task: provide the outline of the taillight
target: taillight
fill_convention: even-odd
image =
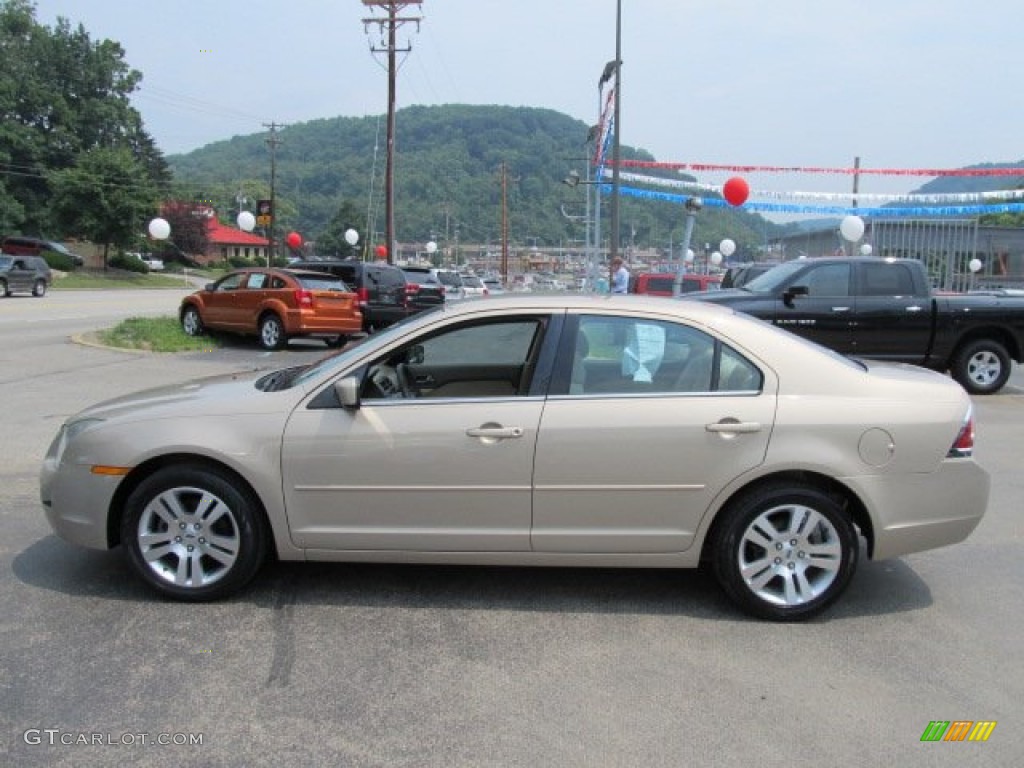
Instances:
[[[411,296],[417,294],[420,288],[418,284],[412,283],[407,283],[405,291],[407,296]]]
[[[975,432],[974,431],[973,414],[969,410],[957,437],[947,454],[947,458],[964,458],[972,456],[973,452]]]
[[[296,289],[294,293],[294,297],[297,304],[300,308],[313,308],[313,295],[311,291],[303,289]]]
[[[368,304],[369,297],[369,293],[368,289],[364,286],[359,288],[357,292],[357,298],[360,305],[364,306]]]

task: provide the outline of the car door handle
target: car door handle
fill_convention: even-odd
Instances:
[[[519,438],[523,436],[524,432],[523,428],[517,427],[482,426],[475,428],[470,428],[466,430],[467,436],[485,438],[500,439]]]
[[[435,380],[432,375],[425,374],[414,376],[413,380],[416,385],[421,386],[430,385],[435,383]]]
[[[914,306],[910,306],[906,307],[906,311],[909,312],[918,312],[922,311],[923,308],[921,306],[913,305]]]
[[[848,312],[851,308],[848,306],[835,306],[831,308],[833,312],[839,313]]]
[[[715,423],[707,424],[705,427],[706,431],[714,433],[755,433],[761,431],[762,425],[758,422],[743,422],[733,419],[725,419]]]

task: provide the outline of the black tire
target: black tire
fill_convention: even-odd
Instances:
[[[47,286],[46,281],[42,279],[37,279],[33,286],[32,293],[34,297],[44,297],[47,291]]]
[[[951,371],[953,378],[962,385],[968,393],[978,395],[988,395],[999,391],[1006,383],[1011,373],[1011,360],[1004,346],[998,342],[990,339],[977,339],[964,344],[954,355]]]
[[[278,350],[285,346],[287,342],[287,338],[283,324],[279,317],[273,313],[269,313],[260,318],[258,331],[260,344],[264,349],[271,350]]]
[[[162,594],[179,600],[198,601],[217,599],[238,591],[254,577],[265,559],[268,547],[267,534],[259,504],[249,490],[219,471],[195,465],[181,465],[162,468],[144,480],[128,498],[121,526],[121,538],[131,565],[145,582]]]
[[[335,337],[329,337],[325,338],[325,342],[328,347],[333,349],[336,348],[342,348],[348,343],[349,338],[346,334],[342,334]]]
[[[189,305],[183,311],[181,317],[181,322],[183,330],[186,334],[193,337],[203,335],[205,328],[198,310],[196,307]]]
[[[774,484],[760,488],[736,499],[725,509],[713,535],[712,550],[715,575],[727,595],[742,609],[755,617],[780,621],[804,619],[820,612],[840,596],[855,572],[859,553],[859,539],[856,529],[842,508],[840,499],[810,486]]]

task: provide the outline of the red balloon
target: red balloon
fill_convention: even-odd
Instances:
[[[732,177],[726,181],[723,187],[723,195],[727,202],[734,206],[740,206],[747,200],[750,192],[748,183],[742,177]]]
[[[375,251],[377,256],[382,259],[386,258],[387,254],[387,249],[385,245],[377,245]]]
[[[289,247],[293,248],[299,248],[302,243],[302,238],[298,233],[293,231],[289,233],[286,237],[286,242]]]

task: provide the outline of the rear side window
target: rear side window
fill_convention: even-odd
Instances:
[[[864,285],[862,293],[867,296],[905,296],[914,295],[914,280],[908,267],[904,264],[879,262],[877,263],[867,263],[863,265],[863,277]]]

